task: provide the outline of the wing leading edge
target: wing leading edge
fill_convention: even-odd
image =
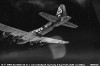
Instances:
[[[8,26],[1,23],[0,24],[0,30],[4,32],[8,32],[12,34],[11,35],[17,36],[21,36],[27,34],[29,32],[24,31],[11,27]]]

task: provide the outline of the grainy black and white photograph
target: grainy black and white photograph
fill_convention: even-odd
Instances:
[[[0,0],[0,63],[5,64],[10,64],[8,63],[15,64],[13,63],[22,64],[26,64],[24,63],[31,64],[99,64],[100,62],[100,16],[100,1],[98,0]]]

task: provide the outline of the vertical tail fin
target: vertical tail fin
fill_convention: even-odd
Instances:
[[[66,9],[64,4],[61,4],[58,8],[56,15],[59,17],[67,16],[67,14]]]

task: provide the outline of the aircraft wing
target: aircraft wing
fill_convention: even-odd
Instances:
[[[77,25],[76,25],[68,21],[63,24],[61,25],[64,26],[69,27],[76,28],[79,26]]]
[[[1,23],[0,24],[0,31],[11,33],[11,35],[17,36],[21,36],[27,34],[29,32],[24,31],[11,27],[8,26]]]
[[[65,41],[57,39],[50,38],[46,37],[41,37],[39,38],[35,37],[37,38],[30,41],[30,42],[34,41],[32,42],[37,41],[39,41],[41,43],[48,43],[61,44],[66,44],[70,42],[66,41]]]
[[[58,17],[52,15],[42,12],[40,12],[39,15],[43,17],[49,21],[52,22],[56,22],[57,19],[58,21]]]

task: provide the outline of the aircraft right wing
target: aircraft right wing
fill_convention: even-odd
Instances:
[[[68,21],[63,24],[61,25],[63,26],[72,27],[73,28],[77,28],[79,26],[77,25],[76,25]]]
[[[24,31],[11,27],[8,26],[1,23],[0,24],[0,31],[7,32],[14,36],[21,36],[27,34],[29,32]]]
[[[43,17],[49,21],[52,22],[56,22],[58,19],[58,17],[45,13],[44,12],[40,12],[39,15]]]
[[[65,44],[69,43],[69,41],[65,41],[57,39],[50,38],[46,37],[37,37],[31,40],[30,41],[30,42],[39,41],[41,43],[48,43],[61,44]]]

